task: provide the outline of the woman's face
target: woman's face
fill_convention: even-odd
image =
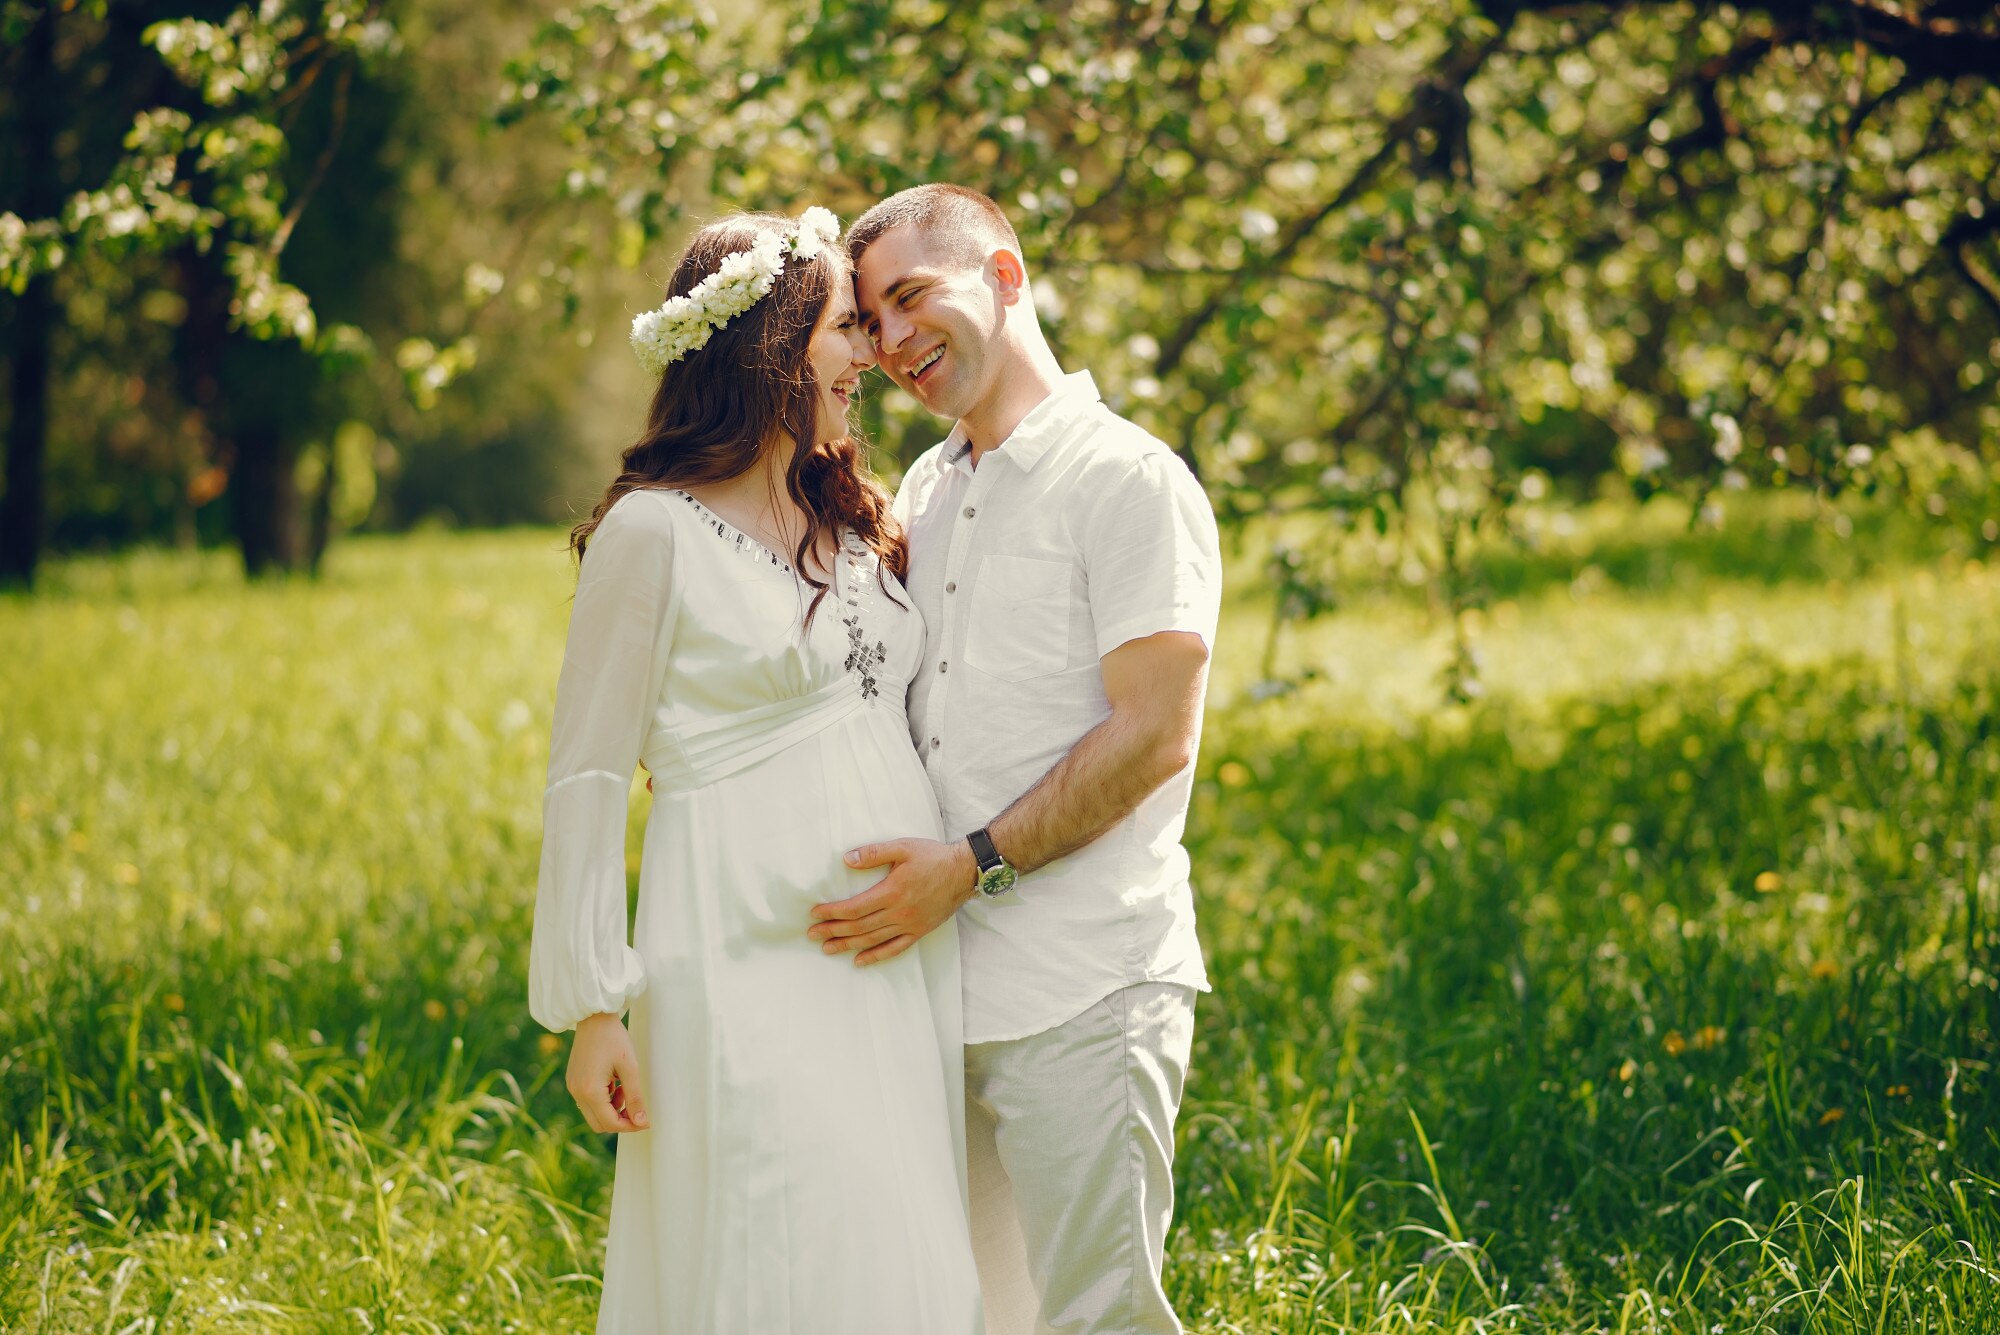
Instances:
[[[844,437],[848,430],[847,412],[858,394],[860,375],[877,361],[872,344],[860,328],[851,282],[843,272],[834,279],[833,291],[809,344],[809,360],[819,395],[817,417],[819,444]]]

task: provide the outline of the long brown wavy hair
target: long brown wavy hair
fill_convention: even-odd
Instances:
[[[851,269],[842,248],[831,243],[804,257],[789,255],[769,294],[713,332],[706,345],[667,367],[654,393],[643,434],[623,453],[620,472],[588,519],[574,526],[569,545],[580,562],[593,532],[611,507],[628,492],[728,481],[753,469],[765,444],[784,432],[795,442],[785,475],[786,490],[809,520],[792,561],[798,576],[816,590],[804,620],[808,627],[829,586],[814,576],[806,557],[843,527],[852,529],[900,579],[907,575],[907,543],[890,510],[890,497],[864,468],[860,440],[851,432],[819,445],[819,393],[809,358],[809,343],[838,283],[851,282]],[[707,224],[690,240],[667,285],[666,297],[685,295],[733,253],[748,251],[759,234],[776,232],[789,238],[796,224],[780,215],[737,214]]]

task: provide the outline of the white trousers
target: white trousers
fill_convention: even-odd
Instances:
[[[1182,1099],[1193,1030],[1194,989],[1180,984],[1143,983],[1118,990],[1060,1026],[1022,1039],[966,1046],[966,1107],[973,1243],[989,1335],[1181,1335],[1182,1330],[1160,1283],[1165,1241],[1173,1216],[1173,1125]]]

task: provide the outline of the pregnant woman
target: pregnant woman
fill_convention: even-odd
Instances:
[[[857,326],[851,279],[832,215],[815,207],[796,223],[763,214],[724,218],[696,234],[673,272],[665,305],[634,320],[633,346],[658,380],[645,431],[593,515],[572,534],[580,572],[556,703],[530,969],[530,1009],[552,1031],[575,1029],[567,1083],[592,1129],[620,1134],[598,1332],[616,1335],[975,1335],[981,1318],[965,1210],[958,944],[949,924],[891,960],[859,968],[807,939],[813,906],[864,890],[879,874],[848,870],[842,854],[871,840],[938,828],[936,801],[906,731],[904,689],[922,654],[924,630],[899,582],[907,553],[884,492],[863,473],[845,414],[873,352]],[[632,941],[627,943],[624,825],[636,764],[653,775]]]

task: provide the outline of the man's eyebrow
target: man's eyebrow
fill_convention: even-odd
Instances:
[[[903,275],[886,287],[880,295],[878,304],[894,300],[900,292],[914,284],[924,281],[927,275],[919,271]]]

